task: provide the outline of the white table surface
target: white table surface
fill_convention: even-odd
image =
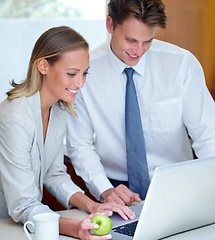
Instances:
[[[18,223],[16,223],[11,219],[2,219],[4,220],[0,220],[0,239],[11,240],[28,240],[28,239],[23,230],[22,224]],[[215,224],[213,224],[204,227],[178,234],[164,239],[167,240],[215,240]],[[88,214],[80,210],[76,209],[71,209],[73,210],[67,210],[58,212],[61,216],[71,218],[81,219],[85,218]],[[59,240],[70,240],[75,239],[75,238],[60,235]],[[34,240],[34,236],[32,233],[32,237]]]
[[[20,223],[16,223],[11,219],[4,219],[0,220],[0,239],[3,240],[28,240],[27,236],[25,234],[23,229],[23,225]],[[57,214],[58,212],[61,216],[71,218],[82,219],[88,216],[89,215],[85,212],[78,209],[74,209],[70,210],[58,211]],[[60,235],[59,240],[68,240],[77,239],[75,238]],[[31,238],[34,239],[34,234],[29,234],[33,237]]]

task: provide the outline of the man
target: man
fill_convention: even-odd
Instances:
[[[125,121],[126,84],[127,78],[124,69],[132,66],[134,70],[133,76],[139,107],[145,144],[147,166],[150,180],[156,167],[193,158],[193,149],[197,157],[207,157],[215,155],[215,104],[205,84],[203,71],[197,59],[189,52],[176,46],[154,39],[157,27],[166,28],[165,8],[161,0],[110,0],[108,7],[108,14],[106,22],[107,31],[111,34],[111,39],[96,49],[91,53],[90,74],[84,87],[76,99],[76,107],[78,118],[71,116],[68,123],[67,151],[76,171],[85,181],[91,193],[98,199],[106,201],[115,201],[119,203],[128,205],[135,201],[140,202],[140,197],[136,192],[129,189],[129,182],[127,160],[126,146]],[[141,168],[137,164],[135,169]]]

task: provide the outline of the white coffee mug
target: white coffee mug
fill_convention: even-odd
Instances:
[[[29,240],[33,240],[32,239],[28,231],[27,226],[28,224],[32,226],[35,232],[35,236],[34,240],[59,240],[59,215],[55,213],[40,213],[42,214],[38,214],[33,217],[34,222],[29,221],[25,222],[24,226],[23,226],[25,234],[26,234]]]

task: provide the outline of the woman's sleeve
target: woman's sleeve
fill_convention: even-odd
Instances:
[[[21,222],[23,223],[28,220],[32,220],[32,218],[35,214],[43,212],[50,212],[51,210],[40,202],[42,197],[41,189],[35,180],[40,174],[40,168],[39,164],[36,171],[32,171],[32,164],[38,164],[33,162],[31,158],[32,151],[35,151],[35,146],[34,142],[35,134],[34,128],[31,124],[29,128],[26,122],[20,119],[21,120],[5,120],[0,123],[0,174],[1,190],[5,198],[6,206],[8,210],[8,214],[17,222]]]
[[[72,181],[70,176],[66,171],[66,167],[64,163],[64,158],[63,149],[64,145],[63,140],[64,136],[62,136],[62,138],[54,142],[53,145],[56,154],[54,156],[50,154],[48,158],[54,158],[52,159],[45,159],[49,161],[53,160],[53,162],[50,166],[50,167],[46,173],[44,183],[47,189],[50,193],[56,197],[56,198],[65,208],[70,209],[71,205],[69,204],[69,200],[73,194],[77,193],[75,192],[80,192],[84,193],[84,191],[80,188]]]

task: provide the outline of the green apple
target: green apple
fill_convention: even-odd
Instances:
[[[99,225],[99,228],[95,229],[92,229],[92,230],[95,234],[100,236],[105,235],[110,233],[112,229],[112,222],[110,218],[108,216],[104,215],[96,215],[96,216],[92,218],[91,223],[95,223]]]

